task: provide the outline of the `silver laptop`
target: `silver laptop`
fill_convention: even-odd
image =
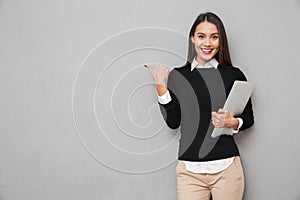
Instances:
[[[224,109],[228,110],[232,116],[241,114],[243,111],[253,91],[254,87],[254,83],[243,81],[235,81],[230,92],[224,105]],[[213,138],[217,137],[221,135],[233,135],[231,128],[214,128],[214,129],[211,135]]]

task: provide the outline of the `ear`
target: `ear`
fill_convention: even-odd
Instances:
[[[195,43],[194,38],[192,35],[190,38],[192,43]]]

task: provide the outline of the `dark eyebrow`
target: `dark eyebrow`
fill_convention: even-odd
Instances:
[[[205,33],[199,32],[196,34],[200,35],[201,34],[205,35]],[[214,32],[216,33],[212,33],[212,35],[219,34],[218,32]]]

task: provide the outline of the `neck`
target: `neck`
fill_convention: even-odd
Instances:
[[[197,62],[203,66],[212,60],[213,58],[207,61],[204,61],[198,58],[198,57],[197,55],[196,60]]]

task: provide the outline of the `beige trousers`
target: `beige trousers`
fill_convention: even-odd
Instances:
[[[207,174],[193,173],[186,170],[185,165],[183,161],[179,160],[176,168],[177,180],[177,190],[178,200],[210,200],[211,194],[213,200],[242,200],[243,196],[244,188],[244,176],[240,158],[239,156],[236,156],[232,164],[227,168],[221,172],[213,174]]]

